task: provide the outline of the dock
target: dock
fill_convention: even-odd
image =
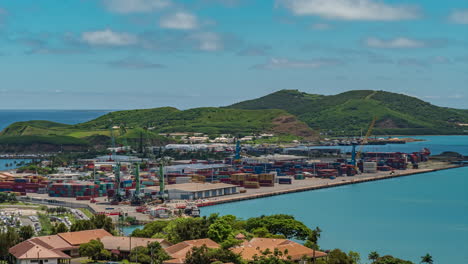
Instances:
[[[398,171],[393,174],[382,175],[363,177],[360,178],[348,177],[341,178],[321,184],[287,188],[287,189],[268,192],[248,194],[248,193],[239,194],[227,197],[208,199],[210,200],[202,202],[202,206],[212,206],[222,204],[268,197],[287,194],[323,189],[362,183],[404,177],[450,169],[460,168],[465,166],[456,164],[451,166],[429,169],[419,169],[402,171]]]

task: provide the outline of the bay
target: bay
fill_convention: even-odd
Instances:
[[[75,124],[85,122],[94,119],[111,111],[108,110],[0,110],[0,130],[2,130],[9,125],[15,122],[35,120],[44,120],[68,124]]]
[[[415,175],[401,178],[351,185],[335,188],[296,193],[202,208],[201,215],[210,215],[211,213],[232,214],[245,219],[262,215],[281,214],[291,214],[311,228],[319,226],[323,231],[319,244],[324,249],[340,248],[346,251],[352,250],[360,253],[365,260],[370,251],[378,251],[381,255],[389,254],[419,263],[421,256],[429,252],[434,258],[434,263],[448,264],[459,263],[468,263],[468,167],[461,168]]]

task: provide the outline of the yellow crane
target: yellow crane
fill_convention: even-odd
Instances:
[[[356,154],[354,160],[356,161],[360,159],[364,145],[368,143],[368,140],[371,135],[376,122],[377,118],[378,117],[374,116],[370,124],[366,134],[364,138],[362,140],[359,149]],[[358,172],[359,170],[357,163],[355,163],[355,167]]]

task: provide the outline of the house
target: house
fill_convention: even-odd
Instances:
[[[200,247],[204,245],[209,248],[220,248],[220,245],[210,239],[197,239],[199,240],[194,240],[184,241],[166,248],[165,249],[165,250],[172,259],[163,262],[163,264],[183,264],[185,260],[187,253],[192,250],[193,247]]]
[[[73,232],[59,233],[58,236],[59,236],[68,243],[73,246],[78,246],[82,244],[90,242],[92,240],[100,240],[104,237],[113,235],[103,229],[96,229],[94,230],[89,230]]]
[[[284,256],[285,260],[287,258],[298,263],[303,263],[303,258],[321,258],[326,256],[327,254],[323,252],[314,250],[304,246],[298,243],[285,239],[261,238],[254,238],[249,241],[244,241],[242,244],[231,249],[231,251],[235,253],[240,254],[243,259],[247,261],[251,261],[254,260],[254,256],[261,256],[263,251],[268,250],[273,253],[276,248],[282,252],[287,252],[287,255]]]
[[[94,230],[90,230],[74,232],[60,233],[56,235],[35,237],[20,243],[9,249],[10,256],[10,263],[21,264],[56,264],[69,263],[70,258],[79,256],[79,246],[92,240],[101,239],[107,236],[112,236],[111,234],[103,229],[98,229]]]
[[[113,253],[124,257],[128,255],[132,249],[140,246],[145,247],[149,244],[155,242],[159,242],[162,248],[166,248],[173,245],[164,239],[154,239],[146,238],[132,237],[110,236],[106,236],[100,239],[103,244],[105,249]]]
[[[65,263],[69,264],[71,257],[61,251],[57,249],[50,248],[50,247],[37,244],[29,240],[27,240],[10,248],[9,250],[10,256],[9,263],[22,264],[58,264]]]

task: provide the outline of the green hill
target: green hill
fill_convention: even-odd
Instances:
[[[374,134],[388,135],[393,134],[415,135],[420,134],[461,134],[466,133],[460,123],[468,124],[468,111],[436,106],[416,98],[400,94],[382,91],[360,90],[345,92],[340,94],[327,96],[303,93],[296,90],[282,90],[257,99],[241,102],[227,107],[233,109],[282,109],[296,116],[302,121],[308,124],[311,128],[336,135],[358,135],[362,129],[364,133],[375,115],[377,119]]]
[[[298,120],[292,115],[283,110],[276,109],[260,110],[250,110],[219,108],[212,107],[191,109],[182,111],[171,107],[149,109],[120,111],[109,113],[88,122],[75,125],[69,125],[45,121],[37,121],[19,122],[12,124],[0,132],[0,138],[26,138],[30,139],[35,137],[44,141],[45,137],[48,143],[53,144],[56,137],[56,145],[62,144],[64,138],[75,139],[86,142],[94,146],[98,145],[102,147],[109,145],[111,133],[110,126],[117,126],[112,132],[116,138],[118,143],[138,144],[141,138],[154,144],[170,142],[168,138],[160,135],[162,133],[180,132],[203,133],[210,135],[228,134],[237,135],[248,135],[254,133],[272,132],[276,134],[293,135],[297,137],[310,139],[316,135],[306,124]],[[12,144],[12,140],[7,140],[8,144]]]

